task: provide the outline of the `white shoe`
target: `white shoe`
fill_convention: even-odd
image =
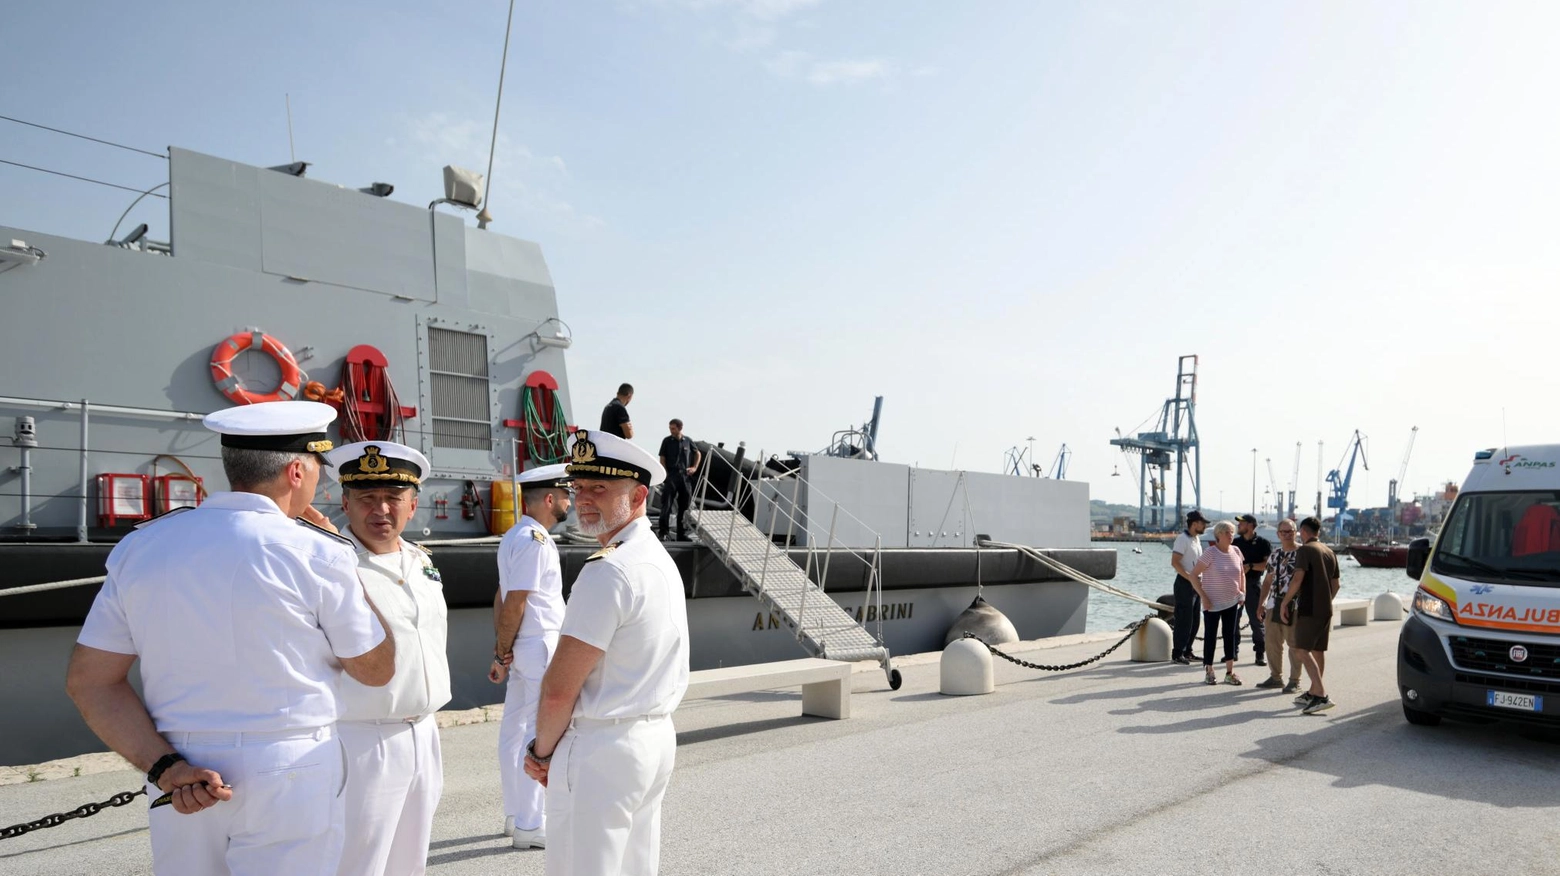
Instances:
[[[513,834],[512,846],[516,849],[545,849],[545,828],[541,828],[533,830],[514,829]]]
[[[504,821],[503,834],[507,837],[512,837],[515,832],[515,816],[506,816]]]

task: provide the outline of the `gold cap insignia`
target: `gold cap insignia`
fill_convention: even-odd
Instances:
[[[596,449],[594,443],[588,440],[586,430],[576,431],[576,439],[572,449],[572,462],[577,464],[593,462],[596,458]]]
[[[380,455],[380,448],[374,445],[365,446],[365,454],[358,461],[360,472],[371,474],[383,473],[389,470],[390,464],[388,459]]]
[[[306,444],[306,452],[317,453],[323,453],[332,450],[334,445],[331,440],[324,440],[313,441]]]

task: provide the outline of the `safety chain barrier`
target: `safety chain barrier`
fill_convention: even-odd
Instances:
[[[1126,629],[1126,635],[1100,654],[1076,663],[1065,665],[1048,665],[1029,662],[1005,653],[972,633],[964,632],[964,638],[972,639],[986,646],[991,653],[1022,667],[1044,671],[1066,671],[1084,667],[1099,661],[1112,653],[1128,641],[1139,628],[1156,615],[1150,615],[1129,625]]]
[[[133,792],[121,792],[101,803],[88,803],[68,812],[52,814],[31,822],[0,828],[0,840],[10,839],[35,830],[58,826],[72,819],[90,817],[107,808],[126,806],[136,797],[147,792],[143,788]]]

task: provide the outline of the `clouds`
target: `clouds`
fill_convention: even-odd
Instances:
[[[841,84],[849,84],[873,81],[887,81],[899,73],[898,66],[882,59],[871,59],[826,61],[814,59],[809,53],[795,50],[780,52],[765,62],[765,67],[772,73],[782,78],[800,80],[819,87]]]

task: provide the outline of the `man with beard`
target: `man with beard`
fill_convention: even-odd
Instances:
[[[1339,567],[1334,552],[1320,541],[1321,523],[1316,517],[1307,517],[1298,525],[1302,543],[1297,553],[1289,590],[1280,604],[1280,613],[1285,622],[1293,624],[1294,653],[1304,666],[1311,683],[1309,690],[1296,698],[1295,704],[1302,707],[1305,714],[1313,714],[1333,708],[1334,704],[1327,695],[1324,682],[1326,655],[1332,621],[1333,601],[1340,587]]]
[[[495,683],[507,683],[498,747],[506,834],[511,836],[514,849],[545,848],[544,787],[523,773],[524,746],[534,735],[541,681],[557,645],[564,614],[563,581],[558,549],[547,532],[570,512],[569,480],[563,463],[533,468],[517,477],[525,514],[502,538],[498,552],[499,590],[495,604],[495,657],[488,677]]]
[[[400,538],[417,509],[421,478],[431,470],[428,460],[416,449],[387,440],[348,444],[327,455],[342,489],[342,506],[349,523],[344,534],[357,550],[358,577],[398,642],[394,676],[388,685],[374,689],[346,678],[340,687],[344,709],[338,726],[347,760],[346,805],[347,840],[338,876],[408,876],[425,872],[433,819],[443,788],[442,755],[435,713],[452,699],[447,653],[447,610],[441,579],[428,550]]]
[[[1177,574],[1174,583],[1174,621],[1172,647],[1172,660],[1183,665],[1191,664],[1191,648],[1195,644],[1200,621],[1200,602],[1191,580],[1191,574],[1201,556],[1203,548],[1200,538],[1207,526],[1206,518],[1196,509],[1186,515],[1186,529],[1176,538],[1172,547],[1171,564]]]
[[[1233,542],[1234,547],[1241,552],[1243,559],[1242,567],[1245,578],[1245,610],[1256,656],[1254,661],[1257,666],[1267,666],[1265,629],[1261,617],[1261,582],[1272,548],[1271,542],[1264,537],[1257,534],[1258,520],[1253,514],[1248,513],[1237,518],[1238,535]]]
[[[527,748],[526,773],[547,787],[548,850],[545,865],[547,876],[652,876],[658,871],[661,804],[674,766],[676,737],[670,717],[686,690],[689,676],[689,643],[683,585],[677,569],[644,516],[649,488],[664,481],[665,471],[653,456],[626,440],[602,433],[577,432],[567,470],[573,479],[577,517],[582,531],[597,538],[603,547],[587,560],[573,586],[557,652],[543,679],[536,737]]]

